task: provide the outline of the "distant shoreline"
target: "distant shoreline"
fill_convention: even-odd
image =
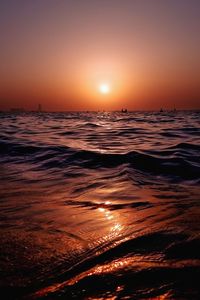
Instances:
[[[33,113],[41,114],[46,113],[121,113],[125,114],[119,110],[57,110],[59,111],[53,110],[47,110],[41,111],[27,110],[23,109],[25,110],[0,110],[0,113],[10,113],[14,114]],[[160,113],[177,112],[187,112],[196,111],[196,112],[200,111],[200,108],[196,108],[194,109],[176,109],[176,111],[175,111],[172,109],[165,109],[161,112],[160,111],[159,109],[155,110],[128,110],[127,113],[144,112],[155,112]]]

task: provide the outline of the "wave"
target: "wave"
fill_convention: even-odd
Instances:
[[[81,113],[1,114],[0,119],[0,187],[0,227],[1,239],[0,250],[2,259],[0,263],[1,273],[1,293],[5,292],[8,299],[47,299],[86,299],[99,298],[139,299],[143,298],[198,299],[200,270],[199,255],[199,200],[200,166],[199,113],[191,112],[166,113],[162,114],[153,112],[143,113]]]
[[[141,152],[137,151],[133,151],[123,154],[103,153],[87,150],[75,149],[65,146],[33,145],[22,144],[15,142],[1,141],[0,146],[0,153],[6,157],[12,157],[17,163],[17,159],[23,158],[27,161],[37,164],[39,163],[38,168],[49,169],[57,167],[62,169],[70,165],[78,166],[82,168],[89,168],[93,169],[100,168],[112,168],[125,164],[130,168],[157,175],[170,176],[176,176],[186,180],[200,179],[200,163],[199,156],[200,146],[198,145],[186,143],[181,143],[167,148],[160,151],[146,151]],[[185,150],[184,155],[180,151],[177,155],[177,150]]]
[[[160,232],[148,233],[128,240],[113,246],[109,245],[107,250],[104,249],[98,254],[92,252],[88,253],[88,257],[80,258],[80,262],[73,267],[64,272],[61,265],[50,277],[53,275],[53,280],[49,281],[50,285],[44,286],[49,282],[44,282],[42,288],[31,296],[30,299],[50,299],[60,297],[64,299],[72,297],[78,299],[81,297],[87,298],[93,294],[97,294],[104,298],[108,293],[104,292],[109,290],[110,295],[115,295],[118,286],[124,286],[119,294],[122,298],[131,294],[140,299],[141,296],[146,298],[160,296],[169,291],[173,284],[173,290],[177,289],[180,284],[182,287],[182,294],[187,293],[187,289],[195,288],[196,293],[199,291],[198,281],[197,277],[200,273],[200,268],[197,266],[189,266],[182,264],[174,263],[169,256],[169,249],[179,247],[179,245],[188,245],[187,234],[158,231]],[[142,257],[146,259],[146,266],[141,263]],[[193,253],[186,256],[188,258],[193,258]],[[102,272],[98,272],[98,267]],[[112,273],[107,270],[112,269]],[[125,265],[122,269],[123,264]]]

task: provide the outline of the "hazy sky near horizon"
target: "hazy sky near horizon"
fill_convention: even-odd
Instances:
[[[39,102],[45,110],[120,109],[125,106],[129,109],[159,109],[160,107],[171,108],[175,105],[178,108],[200,108],[200,0],[66,0],[0,0],[0,109],[8,109],[12,107],[23,107],[27,109],[36,109]],[[100,84],[108,84],[111,92],[105,95],[99,92]]]

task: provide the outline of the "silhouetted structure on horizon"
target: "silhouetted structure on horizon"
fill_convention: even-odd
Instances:
[[[123,109],[122,107],[121,112],[123,113],[127,113],[127,109]]]
[[[41,104],[38,104],[38,112],[42,112],[42,108]]]

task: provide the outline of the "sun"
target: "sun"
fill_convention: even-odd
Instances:
[[[108,94],[110,91],[110,86],[108,84],[104,83],[105,84],[101,84],[99,87],[99,89],[100,93],[104,94]]]

